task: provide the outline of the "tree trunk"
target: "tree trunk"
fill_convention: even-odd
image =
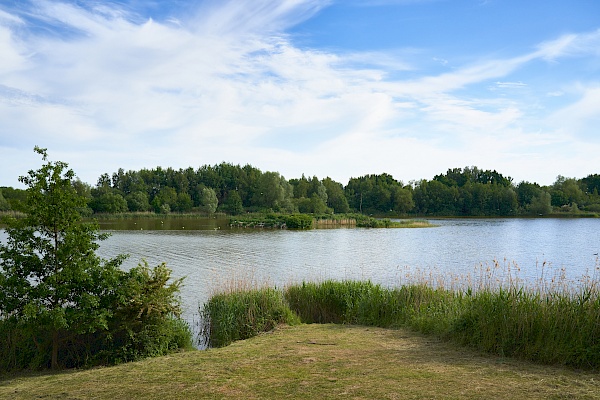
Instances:
[[[51,367],[54,371],[55,370],[59,368],[58,361],[58,356],[59,338],[59,334],[58,330],[54,329],[52,336],[52,348]]]

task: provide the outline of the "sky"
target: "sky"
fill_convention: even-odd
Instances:
[[[329,177],[345,185],[351,177],[387,173],[405,183],[431,178],[450,169],[474,166],[499,172],[515,180],[550,185],[560,176],[582,178],[600,171],[600,0],[61,0],[0,0],[0,186],[22,187],[17,178],[43,163],[33,146],[47,148],[50,161],[66,161],[82,181],[95,185],[101,174],[155,167],[194,168],[226,162],[279,172],[287,179],[305,176]]]

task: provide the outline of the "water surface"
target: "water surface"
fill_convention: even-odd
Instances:
[[[281,287],[291,283],[306,280],[339,279],[366,279],[391,287],[406,281],[406,275],[427,275],[430,271],[437,276],[472,275],[477,268],[491,266],[495,259],[502,267],[510,266],[515,273],[519,269],[519,276],[532,282],[552,270],[561,270],[566,278],[575,280],[584,275],[593,273],[598,264],[597,254],[600,249],[599,219],[450,219],[430,221],[441,226],[434,228],[404,229],[321,229],[304,231],[218,228],[218,224],[203,230],[190,230],[183,223],[181,229],[139,230],[111,230],[112,236],[101,245],[100,256],[109,257],[126,252],[131,255],[124,265],[125,269],[134,266],[144,257],[152,266],[165,261],[176,277],[186,276],[183,297],[187,316],[192,316],[215,288],[233,279],[262,282]]]

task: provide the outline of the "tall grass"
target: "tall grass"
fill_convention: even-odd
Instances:
[[[200,311],[201,321],[201,337],[202,344],[212,347],[218,347],[225,346],[236,340],[242,340],[270,330],[283,323],[292,324],[299,322],[297,316],[293,314],[285,302],[281,291],[269,288],[262,289],[236,290],[213,295],[204,305]]]
[[[281,291],[266,288],[231,292],[213,296],[204,308],[205,315],[210,321],[210,329],[205,332],[210,338],[210,344],[219,346],[271,329],[278,323],[291,321],[296,323],[295,314],[303,323],[334,323],[367,325],[389,328],[404,327],[443,338],[496,355],[520,358],[547,364],[561,364],[579,368],[600,369],[600,295],[598,274],[600,270],[597,265],[594,274],[585,276],[577,282],[567,281],[563,269],[544,276],[532,286],[528,286],[518,275],[518,266],[508,263],[503,266],[495,261],[492,266],[481,266],[482,277],[442,277],[425,274],[399,287],[386,288],[368,281],[339,281],[307,282],[291,285]]]

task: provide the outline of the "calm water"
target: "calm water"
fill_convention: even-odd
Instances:
[[[510,265],[514,272],[518,266],[523,280],[534,281],[543,273],[548,274],[553,269],[563,269],[566,277],[574,280],[586,274],[591,274],[598,265],[598,253],[600,249],[600,219],[468,219],[464,220],[431,220],[440,227],[419,229],[322,229],[306,231],[276,230],[187,230],[114,230],[111,237],[102,244],[100,254],[106,258],[121,253],[131,254],[124,267],[134,266],[144,257],[152,266],[165,261],[177,277],[186,276],[183,294],[187,316],[194,314],[215,288],[234,279],[251,280],[280,287],[290,283],[305,280],[338,279],[368,279],[386,286],[394,286],[406,281],[406,275],[425,275],[432,271],[437,276],[473,274],[478,267],[492,266],[495,259],[503,266]]]
[[[105,226],[113,235],[102,243],[99,254],[107,258],[122,253],[131,255],[124,265],[126,269],[136,265],[143,257],[152,266],[164,261],[177,277],[186,276],[182,293],[186,318],[191,319],[213,290],[233,279],[252,280],[281,287],[289,283],[305,280],[338,279],[367,279],[385,286],[395,286],[407,281],[406,275],[427,275],[431,270],[435,276],[474,274],[477,268],[491,266],[496,259],[502,266],[510,265],[513,271],[520,269],[519,275],[524,281],[534,282],[543,273],[547,275],[553,270],[563,270],[566,278],[576,280],[586,274],[592,274],[598,265],[598,253],[600,249],[600,219],[464,219],[458,220],[430,220],[440,227],[419,229],[322,229],[306,231],[276,230],[245,230],[213,229],[220,225],[214,221],[197,222],[181,220],[167,220],[167,226],[158,222],[129,222],[128,230],[117,230],[120,226]],[[5,240],[6,234],[0,231],[0,240]],[[141,228],[141,224],[161,224]]]

